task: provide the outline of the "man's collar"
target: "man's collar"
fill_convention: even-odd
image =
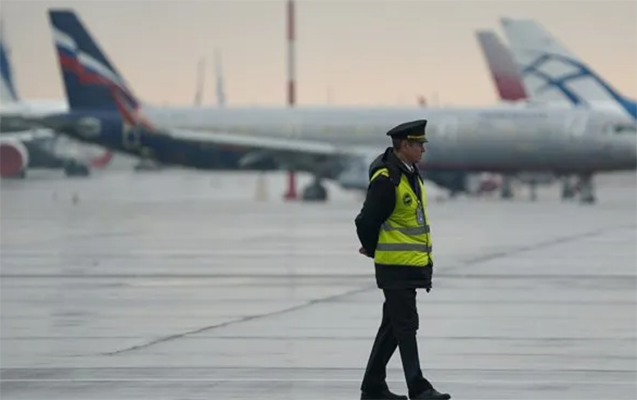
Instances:
[[[409,171],[409,172],[413,172],[414,170],[413,166],[408,164],[401,160],[401,161],[406,167]]]
[[[413,169],[410,165],[401,158],[394,152],[393,151],[394,156],[401,162],[405,165],[408,166],[408,167],[410,170]]]
[[[415,171],[415,167],[405,162],[399,157],[396,154],[394,150],[390,147],[388,150],[388,155],[391,159],[395,165],[405,172],[408,173],[412,173]]]

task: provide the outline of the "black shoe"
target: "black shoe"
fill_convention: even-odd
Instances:
[[[388,388],[383,390],[374,392],[368,392],[362,391],[360,399],[363,400],[408,400],[408,397],[403,395],[398,395],[391,392]]]
[[[410,400],[446,400],[451,399],[451,395],[446,393],[439,393],[435,388],[430,388],[414,396],[410,396]]]

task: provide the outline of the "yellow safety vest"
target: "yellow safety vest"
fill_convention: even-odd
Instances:
[[[390,217],[382,224],[374,258],[376,264],[391,265],[400,265],[420,267],[428,266],[432,258],[432,245],[426,210],[426,195],[424,186],[419,179],[419,183],[421,190],[422,198],[418,199],[406,176],[402,173],[400,182],[396,189],[396,199],[394,209]],[[370,182],[380,175],[389,176],[388,168],[382,168],[374,173]],[[417,214],[419,207],[422,207],[422,213],[423,217],[419,223]]]

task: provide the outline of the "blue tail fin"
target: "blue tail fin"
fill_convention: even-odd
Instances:
[[[49,16],[53,36],[70,110],[88,110],[117,111],[118,107],[112,94],[115,89],[132,109],[139,109],[139,103],[120,74],[110,61],[73,11],[50,9]]]
[[[19,97],[14,84],[12,72],[11,63],[9,56],[9,52],[6,46],[4,32],[2,27],[2,23],[0,20],[0,76],[1,80],[0,85],[0,89],[1,99],[3,103],[15,103],[19,102]]]

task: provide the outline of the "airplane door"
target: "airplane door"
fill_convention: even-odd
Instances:
[[[141,146],[141,135],[137,126],[130,126],[126,124],[124,127],[122,134],[123,134],[123,145],[126,149],[131,150],[139,150]]]

